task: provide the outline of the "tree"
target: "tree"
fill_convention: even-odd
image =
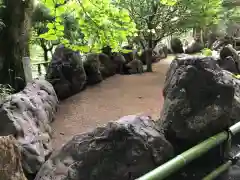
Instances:
[[[41,46],[43,50],[44,54],[44,58],[45,62],[48,62],[48,53],[51,52],[51,54],[54,46],[59,44],[60,42],[59,40],[51,41],[38,37],[45,33],[47,33],[50,29],[46,26],[48,26],[48,23],[54,23],[56,17],[50,15],[50,11],[46,6],[42,4],[38,4],[35,11],[34,12],[32,20],[33,22],[33,35],[31,41],[32,44],[35,44]],[[80,43],[83,44],[83,40],[84,36],[82,33],[78,23],[78,20],[74,17],[73,13],[65,13],[60,16],[63,20],[64,32],[63,30],[64,35],[64,39],[65,38],[72,44],[76,43]]]
[[[136,38],[139,42],[143,49],[152,48],[163,38],[177,32],[177,31],[182,32],[182,30],[178,29],[179,19],[185,12],[186,8],[182,7],[177,1],[143,0],[119,0],[114,2],[121,8],[126,8],[129,12],[131,18],[136,24],[138,31],[138,37]],[[152,72],[152,66],[151,57],[147,57],[146,61],[147,63],[147,71]]]
[[[1,38],[0,47],[0,84],[10,84],[15,90],[19,90],[20,86],[18,79],[22,79],[21,80],[22,87],[25,82],[24,73],[22,63],[22,58],[25,56],[29,56],[29,49],[28,45],[29,37],[29,32],[31,25],[31,15],[33,11],[33,7],[34,5],[32,0],[24,0],[26,1],[18,0],[3,0],[2,2],[3,6],[0,10],[0,16],[4,24],[4,28],[0,32],[0,40]]]
[[[191,0],[190,2],[187,0],[183,0],[183,1],[188,7],[189,15],[187,16],[187,20],[185,23],[185,27],[192,28],[194,29],[194,36],[200,36],[202,40],[202,41],[207,38],[203,37],[207,35],[212,26],[213,26],[218,23],[221,18],[221,16],[223,12],[222,1],[220,0],[210,0],[212,1],[206,0]]]
[[[38,4],[37,7],[36,7],[32,17],[32,33],[31,44],[35,44],[41,46],[41,47],[43,50],[44,54],[44,58],[45,62],[48,62],[48,52],[51,52],[53,48],[54,44],[57,44],[57,42],[48,41],[42,38],[39,38],[40,35],[46,33],[48,30],[47,25],[49,22],[53,22],[55,18],[54,17],[50,15],[50,12],[48,8],[47,8],[42,4]]]
[[[99,52],[101,48],[108,45],[116,51],[119,50],[120,43],[126,41],[128,36],[133,36],[135,32],[135,25],[130,19],[127,11],[123,9],[119,9],[114,6],[111,2],[111,0],[101,0],[101,3],[97,0],[84,0],[80,1],[49,0],[43,0],[42,2],[46,7],[50,9],[51,15],[55,17],[54,22],[47,24],[48,32],[41,35],[40,37],[50,41],[54,40],[58,40],[66,46],[79,51],[84,52],[88,52],[92,51]],[[64,25],[64,14],[72,14],[78,22],[78,25],[84,38],[78,40],[72,41],[68,38],[66,36]]]
[[[211,23],[208,21],[215,19],[216,14],[218,14],[221,0],[215,0],[211,1],[207,0],[147,0],[116,0],[115,2],[119,7],[126,8],[129,12],[132,19],[136,24],[138,31],[138,40],[141,45],[145,48],[152,48],[160,41],[165,37],[175,34],[180,34],[198,25],[202,27],[207,24]],[[149,58],[148,61],[148,70],[151,71],[151,63]],[[147,45],[147,47],[144,46]]]

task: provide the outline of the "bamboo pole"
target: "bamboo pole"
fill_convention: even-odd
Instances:
[[[240,121],[229,128],[229,131],[225,131],[217,134],[217,135],[211,137],[201,143],[197,145],[177,156],[171,160],[153,170],[139,178],[136,180],[162,180],[166,178],[186,165],[195,159],[196,159],[201,156],[207,152],[211,149],[222,143],[226,140],[227,140],[229,136],[234,135],[240,131]]]
[[[226,171],[234,164],[239,160],[240,156],[240,151],[233,159],[229,160],[225,163],[221,165],[216,169],[210,173],[205,177],[204,176],[203,180],[211,180],[216,179],[220,175]]]

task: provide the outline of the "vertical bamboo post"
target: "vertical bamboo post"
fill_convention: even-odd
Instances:
[[[32,79],[32,71],[30,59],[29,57],[23,57],[22,61],[25,77],[25,79],[27,83],[32,81],[33,77]]]
[[[42,75],[41,68],[41,64],[39,64],[37,65],[38,69],[38,75],[41,76]]]

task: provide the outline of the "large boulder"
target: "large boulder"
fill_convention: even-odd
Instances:
[[[112,54],[112,60],[116,66],[116,73],[123,74],[124,74],[124,67],[126,63],[126,60],[122,54],[120,53],[115,52],[115,53]]]
[[[192,43],[188,45],[185,51],[185,53],[189,54],[193,54],[196,53],[201,52],[202,49],[204,49],[204,45],[205,44],[201,43],[201,41],[197,39],[198,40],[194,40]]]
[[[232,57],[237,67],[238,71],[240,70],[240,56],[239,56],[237,51],[234,49],[232,45],[229,44],[221,48],[220,53],[220,58],[223,60],[227,58],[228,57]]]
[[[217,33],[211,32],[207,35],[207,48],[210,48],[208,49],[212,48],[213,43],[217,40],[217,35],[218,37]]]
[[[153,49],[150,48],[148,49],[143,50],[143,51],[139,57],[137,54],[137,58],[142,61],[143,65],[146,65],[147,63],[147,58],[149,58],[152,63],[153,63],[157,61],[157,58],[154,54]]]
[[[177,57],[171,64],[166,76],[165,86],[163,91],[164,99],[164,104],[160,119],[158,123],[164,130],[166,139],[172,144],[176,153],[178,154],[188,149],[202,141],[214,135],[219,132],[226,130],[230,126],[238,121],[239,121],[240,111],[240,80],[234,78],[233,74],[227,71],[221,69],[218,65],[216,60],[211,57],[184,56],[180,57]],[[211,171],[225,161],[223,155],[221,152],[221,148],[218,146],[199,159],[190,164],[184,169],[177,173],[174,179],[182,179],[186,180],[197,179],[202,179],[204,175]],[[208,166],[206,166],[206,161],[208,162]]]
[[[56,94],[51,84],[44,80],[35,80],[34,82],[28,83],[24,90],[16,94],[11,95],[6,98],[0,108],[1,125],[0,128],[0,136],[14,135],[14,136],[20,145],[22,157],[22,162],[24,170],[29,174],[35,174],[39,170],[41,166],[49,156],[52,152],[51,139],[52,130],[51,129],[50,124],[53,120],[57,109],[58,101]]]
[[[234,40],[233,37],[227,36],[227,35],[222,38],[217,39],[212,45],[212,49],[214,50],[218,50],[225,46],[229,44],[233,45],[234,44]]]
[[[128,73],[131,74],[142,74],[144,72],[143,68],[143,64],[140,60],[136,59],[133,60],[127,64],[126,65],[127,69],[128,67]]]
[[[165,86],[163,91],[164,99],[164,104],[161,116],[161,121],[164,125],[166,136],[170,139],[187,143],[192,144],[196,143],[227,128],[231,123],[230,119],[234,97],[234,85],[229,82],[225,82],[227,78],[225,74],[218,65],[216,60],[210,57],[185,56],[187,57],[178,57],[172,62],[166,76]]]
[[[231,56],[229,56],[224,59],[222,59],[218,60],[218,63],[221,68],[230,72],[234,74],[238,74],[240,73],[238,69],[238,66],[235,61]]]
[[[72,51],[71,49],[67,48],[62,45],[61,45],[56,48],[46,74],[46,78],[53,86],[59,99],[64,99],[73,95],[79,92],[85,87],[86,81],[86,74],[83,65],[82,59],[79,53],[77,52]]]
[[[100,68],[101,63],[100,63],[98,54],[94,53],[91,53],[87,54],[85,59],[84,62],[84,68],[86,73],[87,79],[87,84],[89,85],[93,85],[99,83],[103,80],[101,73]]]
[[[172,38],[170,42],[172,52],[176,54],[184,53],[183,46],[183,45],[180,39],[178,38]]]
[[[106,126],[97,128],[91,132],[77,135],[60,149],[61,150],[55,152],[43,166],[34,180],[51,180],[55,179],[62,180],[77,180],[84,179],[88,180],[92,179],[105,180],[133,180],[137,178],[165,162],[173,156],[173,150],[171,145],[165,139],[160,128],[159,130],[154,122],[149,116],[142,116],[130,115],[122,118],[115,122],[109,122]]]
[[[167,57],[168,53],[168,49],[166,45],[161,43],[157,44],[153,50],[153,51],[158,58],[158,59],[162,59]]]
[[[14,138],[13,136],[0,136],[0,179],[3,180],[27,180],[27,179],[24,174],[22,167],[21,155],[18,144]]]
[[[100,70],[103,78],[106,78],[112,76],[116,74],[116,71],[117,67],[113,60],[112,59],[111,60],[109,56],[103,53],[100,53],[99,56],[99,60],[101,64],[101,68],[102,67]]]

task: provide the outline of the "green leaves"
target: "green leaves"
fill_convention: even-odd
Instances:
[[[203,55],[208,56],[212,56],[212,52],[211,49],[205,48],[201,51]]]
[[[53,29],[54,28],[54,24],[52,23],[48,23],[47,26],[48,29]]]
[[[179,0],[160,0],[160,3],[166,5],[170,6],[174,6],[178,1]]]
[[[47,24],[48,32],[39,37],[49,40],[58,40],[62,43],[76,50],[84,52],[95,51],[99,51],[103,46],[110,45],[114,50],[119,49],[122,42],[127,41],[127,37],[132,36],[136,33],[136,28],[135,23],[131,21],[128,11],[124,9],[120,9],[113,5],[111,0],[101,0],[101,2],[98,0],[80,0],[82,1],[72,0],[68,1],[64,5],[56,6],[56,4],[62,4],[65,2],[62,0],[45,0],[47,1],[42,0],[43,3],[48,7],[55,18],[55,22]],[[67,29],[65,29],[62,17],[65,14],[71,14],[75,19],[78,24],[75,30],[82,33],[85,38],[78,41],[77,38],[74,43],[68,39],[71,36],[66,36]],[[72,31],[71,34],[75,34]]]

